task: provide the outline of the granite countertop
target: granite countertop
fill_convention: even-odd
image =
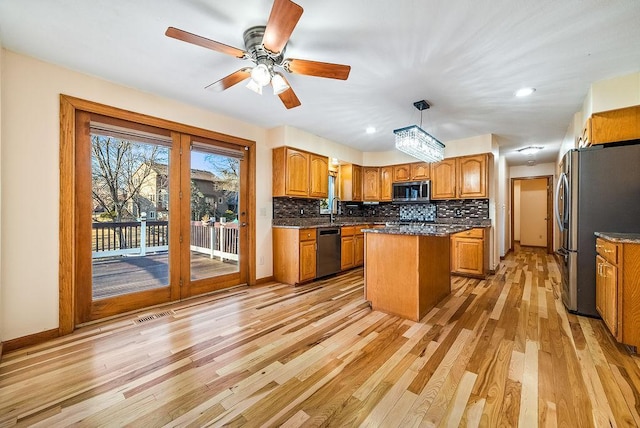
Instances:
[[[397,223],[402,220],[379,217],[354,217],[356,218],[341,219],[331,222],[327,219],[323,218],[291,218],[272,220],[272,227],[283,228],[294,228],[298,229],[305,228],[314,228],[336,226],[349,226],[374,224],[377,225],[387,225],[387,227],[398,227]],[[487,228],[491,227],[491,219],[436,219],[436,222],[418,222],[414,225],[407,225],[403,227],[436,226],[465,226],[464,228],[451,233],[477,227],[482,227]]]
[[[613,242],[620,243],[627,243],[640,244],[640,233],[628,233],[606,232],[595,232],[596,236]]]
[[[470,225],[456,224],[423,224],[421,225],[397,225],[387,226],[383,228],[371,229],[363,229],[363,232],[370,233],[404,235],[423,236],[449,236],[449,235],[471,229],[475,226]]]

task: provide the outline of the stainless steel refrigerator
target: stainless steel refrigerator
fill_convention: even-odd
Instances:
[[[563,260],[561,264],[563,301],[568,310],[574,313],[590,316],[599,316],[595,309],[596,253],[594,232],[640,232],[640,143],[631,145],[595,146],[591,148],[570,150],[563,158],[556,192],[555,207],[556,217],[562,237],[562,246],[558,251]]]

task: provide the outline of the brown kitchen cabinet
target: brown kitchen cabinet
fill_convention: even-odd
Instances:
[[[339,198],[343,201],[362,201],[363,199],[362,167],[354,164],[346,164],[340,165],[339,174],[339,181],[340,187]]]
[[[628,242],[618,242],[600,237],[596,241],[596,308],[608,329],[618,342],[637,348],[640,344],[640,295],[638,291],[640,287],[640,243]]]
[[[397,165],[393,165],[393,182],[403,182],[411,180],[411,164],[401,164]]]
[[[353,226],[341,227],[341,270],[345,270],[353,268],[355,266],[354,251],[354,241],[355,227]]]
[[[491,154],[480,154],[446,159],[440,162],[431,164],[431,199],[485,199],[489,197],[488,185],[489,181],[488,173],[492,156]]]
[[[419,181],[428,180],[430,177],[430,164],[426,162],[421,162],[417,163],[411,163],[411,181]]]
[[[363,167],[363,190],[362,199],[365,201],[380,201],[380,168],[376,167]]]
[[[274,197],[283,196],[313,198],[324,198],[328,197],[328,158],[326,157],[285,146],[273,149],[273,179],[272,184],[273,188],[272,192]]]
[[[449,158],[439,162],[431,164],[431,199],[456,199],[456,158]]]
[[[456,233],[451,235],[451,273],[459,275],[485,278],[489,270],[489,237],[484,228],[474,228],[466,231]]]
[[[601,112],[593,113],[590,122],[588,122],[589,130],[588,143],[591,145],[613,143],[640,139],[640,105],[630,107]]]
[[[393,167],[391,166],[380,167],[380,201],[391,201],[393,196],[393,190],[392,186],[393,180]]]
[[[316,229],[312,228],[301,229],[291,228],[283,228],[273,227],[273,234],[274,280],[293,285],[305,282],[314,279],[316,275]]]

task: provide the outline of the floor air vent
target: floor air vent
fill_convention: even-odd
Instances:
[[[136,324],[142,324],[153,320],[172,315],[174,315],[174,311],[166,311],[158,313],[157,313],[137,318],[134,322]]]

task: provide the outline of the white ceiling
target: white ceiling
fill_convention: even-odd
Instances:
[[[292,74],[287,77],[303,105],[288,111],[267,88],[261,97],[239,84],[221,93],[203,90],[205,86],[251,63],[164,36],[165,29],[170,25],[244,50],[242,32],[250,26],[266,24],[273,0],[90,0],[0,0],[0,39],[6,48],[141,90],[168,97],[269,128],[287,124],[362,151],[382,151],[393,150],[393,129],[420,123],[420,113],[412,103],[425,98],[433,106],[422,115],[423,128],[444,142],[490,133],[495,134],[510,165],[525,164],[528,158],[512,151],[533,143],[546,148],[534,158],[537,163],[553,161],[574,113],[580,110],[590,84],[597,81],[640,71],[640,0],[561,0],[297,0],[305,10],[288,44],[286,57],[349,64],[352,68],[347,82]],[[513,91],[524,86],[536,87],[535,94],[527,98],[514,98]],[[371,136],[364,133],[367,126],[376,126],[377,132]]]

